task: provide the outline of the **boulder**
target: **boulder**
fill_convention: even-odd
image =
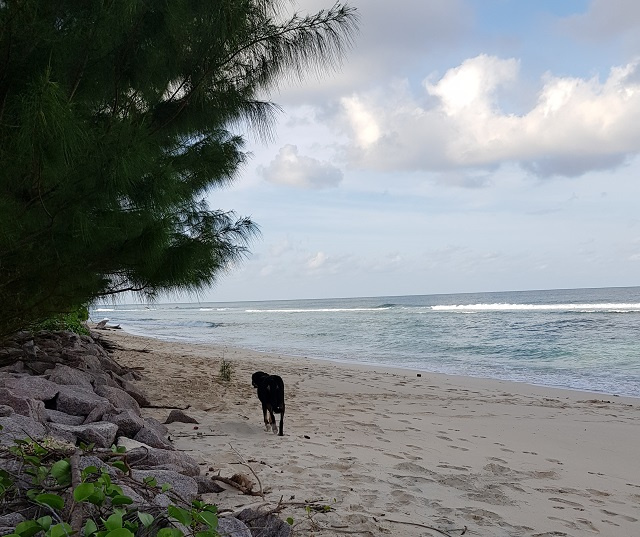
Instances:
[[[60,390],[60,386],[54,382],[38,376],[21,376],[23,377],[4,379],[4,386],[12,391],[14,394],[43,401],[47,401],[54,398]]]
[[[62,385],[79,385],[91,389],[93,377],[88,373],[79,369],[58,363],[48,375],[50,381]]]
[[[38,375],[42,375],[53,369],[54,365],[51,361],[35,360],[37,361],[30,361],[25,363],[26,368],[34,374]]]
[[[143,481],[145,477],[155,477],[159,486],[167,482],[172,486],[171,490],[177,494],[188,503],[195,499],[198,493],[198,486],[196,482],[193,478],[177,472],[155,469],[143,470],[133,469],[132,476],[135,480]]]
[[[11,416],[14,412],[13,408],[7,405],[0,405],[0,417],[4,417]]]
[[[133,501],[133,506],[141,507],[149,505],[146,499],[144,498],[137,492],[132,488],[124,484],[120,484],[121,490],[122,488],[123,495],[130,497]],[[143,511],[145,509],[140,509]]]
[[[219,493],[224,491],[225,489],[219,485],[219,484],[208,476],[198,475],[194,477],[198,485],[198,490],[199,494],[212,493]]]
[[[105,371],[112,372],[117,374],[122,375],[128,371],[121,366],[113,359],[104,353],[97,356],[100,363],[100,370]]]
[[[155,430],[161,435],[168,435],[169,431],[168,427],[156,419],[151,417],[145,417],[144,420],[146,426]]]
[[[94,407],[91,411],[86,417],[83,421],[83,423],[89,423],[103,421],[109,421],[104,419],[104,415],[109,414],[116,412],[116,410],[112,404],[107,402],[108,403],[101,403]]]
[[[14,444],[13,439],[27,439],[25,438],[42,439],[47,432],[43,424],[29,417],[18,414],[12,414],[11,416],[5,417],[0,417],[0,424],[3,428],[0,434],[0,445],[9,446]]]
[[[155,448],[131,439],[120,437],[118,440],[118,446],[124,446],[127,450],[127,461],[133,467],[141,468],[156,467],[163,467],[167,469],[175,470],[189,476],[198,476],[200,471],[199,465],[192,457],[185,453],[173,450]]]
[[[40,349],[32,339],[22,344],[22,349],[25,355],[30,358],[35,359],[40,351]]]
[[[11,513],[0,516],[0,536],[2,536],[14,533],[14,528],[20,523],[26,520],[22,514],[18,513]]]
[[[238,519],[233,517],[218,518],[218,526],[217,531],[219,535],[227,537],[252,537],[252,533],[246,524]]]
[[[45,413],[47,421],[60,424],[71,425],[81,425],[84,421],[84,417],[71,415],[51,409],[45,409]]]
[[[292,528],[289,524],[277,517],[271,514],[265,514],[256,509],[248,508],[239,513],[236,517],[247,525],[251,530],[253,536],[268,537],[290,537],[292,534]]]
[[[96,456],[90,455],[86,455],[79,458],[79,468],[81,471],[90,466],[94,466],[102,471],[107,473],[110,477],[115,477],[119,474],[122,475],[122,473],[117,469]]]
[[[134,437],[135,440],[153,447],[168,450],[173,450],[175,449],[171,443],[156,429],[152,428],[145,424],[136,434]]]
[[[142,375],[139,371],[133,370],[129,371],[128,371],[124,374],[121,377],[122,380],[133,381],[138,381],[142,379]]]
[[[50,428],[53,433],[59,434],[64,438],[70,439],[74,437],[88,444],[93,443],[98,447],[108,448],[115,442],[116,434],[118,429],[116,425],[108,422],[96,422],[76,426],[61,424],[51,423]]]
[[[151,405],[151,403],[146,395],[142,389],[138,387],[131,381],[123,380],[122,387],[125,391],[135,399],[141,407],[147,407]]]
[[[144,420],[137,413],[130,409],[125,409],[120,412],[116,410],[113,412],[103,414],[103,420],[111,422],[118,426],[118,435],[133,438],[145,424]]]
[[[0,371],[4,372],[21,373],[26,372],[24,361],[20,360],[16,360],[11,364],[6,366],[0,367]],[[2,358],[1,354],[0,358]]]
[[[11,407],[15,413],[25,416],[27,416],[41,423],[45,423],[47,420],[45,412],[45,407],[42,401],[27,397],[23,395],[17,395],[7,388],[0,388],[0,404]]]
[[[181,410],[177,409],[172,409],[164,423],[169,424],[174,422],[189,423],[193,423],[197,424],[198,422],[196,419],[186,414]]]
[[[116,409],[130,409],[139,416],[140,414],[140,406],[134,398],[125,391],[119,388],[105,385],[100,385],[95,388],[95,393],[100,396],[105,397]]]
[[[74,415],[80,415],[87,416],[96,406],[101,405],[109,404],[108,400],[95,394],[91,389],[76,385],[77,386],[60,386],[60,390],[58,396],[55,409],[59,411]]]

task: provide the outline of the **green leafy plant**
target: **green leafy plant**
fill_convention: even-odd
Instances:
[[[136,507],[132,498],[124,493],[122,487],[114,482],[108,471],[92,464],[79,471],[79,483],[72,485],[73,478],[72,457],[68,457],[68,451],[47,447],[46,442],[41,443],[31,439],[23,440],[18,439],[6,452],[20,463],[22,474],[17,476],[0,469],[0,507],[12,500],[12,505],[26,502],[38,508],[38,516],[18,523],[9,537],[67,537],[74,533],[71,517],[79,509],[85,516],[81,521],[80,537],[136,537],[139,533],[147,535],[153,524],[158,525],[157,537],[184,537],[185,533],[179,528],[186,528],[190,537],[218,537],[217,506],[197,500],[188,505],[174,494],[176,502],[169,505],[163,514],[155,516]],[[158,485],[156,478],[150,476],[137,483],[129,476],[130,483],[152,494],[166,493],[172,489],[169,484]],[[124,449],[113,446],[111,450],[111,465],[121,470],[128,470]],[[16,479],[30,482],[30,488],[19,490],[16,486]]]
[[[233,363],[229,360],[225,359],[224,354],[220,362],[219,371],[219,376],[221,380],[228,382],[232,379],[233,373]]]
[[[63,313],[52,316],[32,326],[32,331],[49,330],[65,330],[74,332],[78,334],[89,335],[89,330],[86,323],[89,317],[88,308],[83,305],[67,313]]]

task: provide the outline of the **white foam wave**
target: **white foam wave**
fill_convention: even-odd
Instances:
[[[385,307],[381,308],[378,307],[374,308],[318,308],[296,309],[282,308],[284,309],[248,309],[244,311],[247,313],[300,313],[323,312],[363,312],[361,311],[371,312],[384,311],[392,308],[390,307]]]
[[[579,311],[590,312],[601,311],[621,313],[640,311],[640,303],[631,304],[617,303],[587,304],[519,304],[495,303],[493,304],[446,305],[435,305],[430,308],[435,311],[457,311],[461,312],[476,311]]]

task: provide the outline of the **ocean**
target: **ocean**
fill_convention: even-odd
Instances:
[[[326,359],[341,362],[388,366],[449,374],[498,379],[635,397],[640,397],[640,287],[557,290],[276,301],[97,305],[90,310],[93,322],[108,317],[110,326],[119,324],[126,332],[167,340],[232,346],[287,355]]]

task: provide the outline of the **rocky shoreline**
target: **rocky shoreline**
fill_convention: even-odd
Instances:
[[[109,344],[94,332],[93,337],[67,332],[43,332],[35,334],[23,332],[4,342],[0,354],[0,468],[10,468],[15,463],[8,448],[17,440],[30,439],[37,442],[54,439],[73,452],[81,452],[80,469],[93,465],[106,469],[114,483],[118,484],[139,509],[165,508],[178,499],[187,505],[204,493],[224,491],[213,478],[201,474],[199,465],[194,459],[173,446],[165,424],[156,419],[143,416],[141,409],[152,406],[145,393],[137,384],[142,375],[137,369],[120,366],[109,354]],[[290,526],[272,514],[247,509],[237,515],[219,518],[219,534],[237,537],[291,535]],[[0,535],[11,533],[15,525],[25,520],[29,513],[19,513],[0,510]],[[133,483],[142,483],[151,475],[160,483],[171,484],[170,491],[145,494],[133,487]],[[112,446],[121,446],[127,449],[122,456],[129,471],[123,472],[104,462]],[[189,423],[196,421],[179,410],[167,410],[166,424],[177,421]],[[240,479],[237,488],[243,489]]]

